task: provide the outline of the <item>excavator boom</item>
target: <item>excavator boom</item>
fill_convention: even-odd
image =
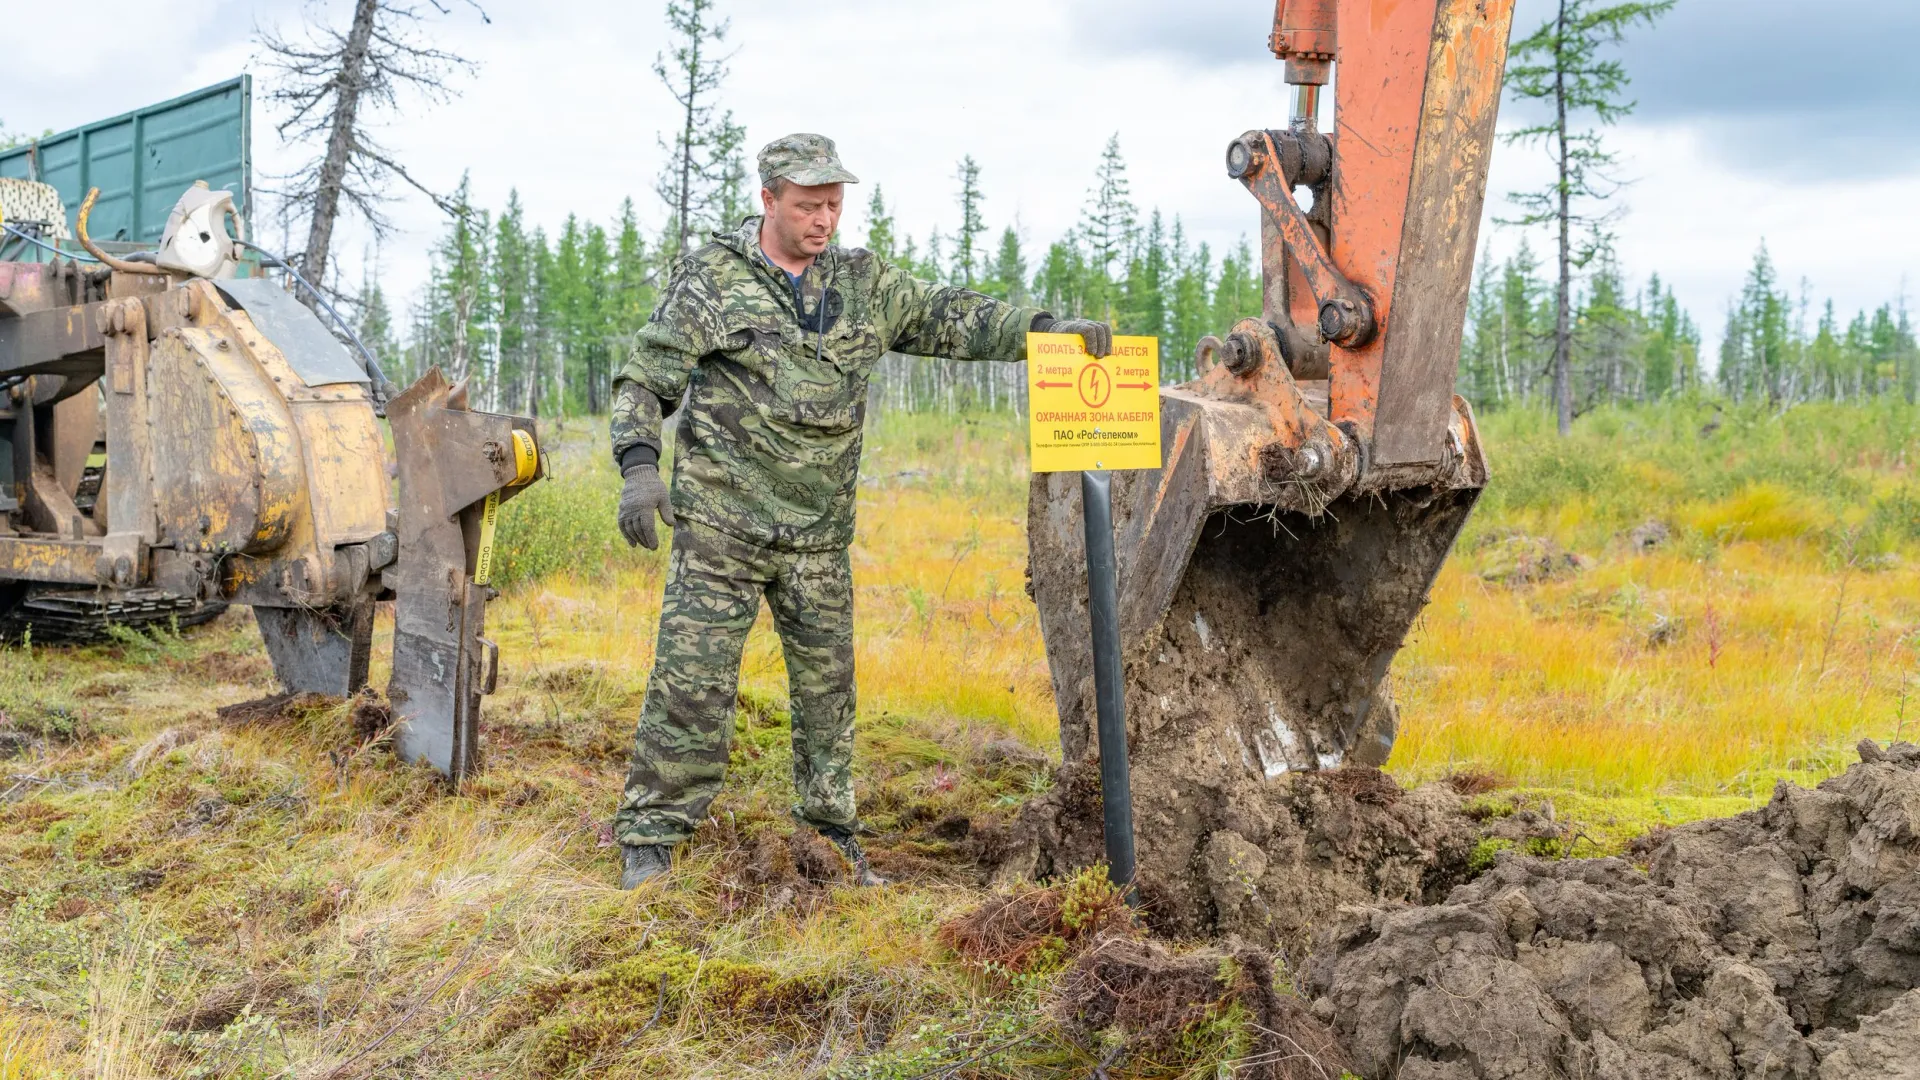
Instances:
[[[1117,474],[1112,481],[1128,729],[1143,893],[1172,928],[1210,930],[1207,890],[1190,872],[1211,836],[1232,824],[1231,806],[1260,802],[1292,774],[1386,761],[1397,724],[1387,673],[1489,474],[1470,408],[1453,390],[1510,26],[1513,0],[1279,0],[1270,43],[1297,95],[1286,127],[1248,131],[1228,145],[1225,171],[1255,198],[1262,226],[1263,313],[1200,342],[1198,379],[1162,390],[1162,469]],[[1069,766],[1093,755],[1094,701],[1079,486],[1070,474],[1038,474],[1030,493],[1030,562]],[[1318,130],[1321,87],[1335,84],[1333,132]],[[1061,822],[1063,832],[1099,824]]]

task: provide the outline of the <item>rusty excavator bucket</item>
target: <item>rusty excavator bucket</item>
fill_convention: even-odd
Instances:
[[[1161,391],[1163,468],[1115,474],[1112,488],[1126,708],[1142,891],[1169,925],[1197,932],[1212,928],[1212,900],[1192,871],[1208,838],[1235,820],[1228,807],[1259,801],[1301,773],[1386,762],[1397,722],[1387,675],[1489,473],[1470,408],[1453,390],[1506,51],[1513,0],[1280,0],[1271,43],[1299,97],[1287,129],[1250,131],[1229,145],[1226,167],[1262,207],[1264,314],[1200,342],[1198,379]],[[1073,474],[1037,474],[1030,494],[1030,563],[1069,767],[1093,759],[1095,714],[1080,486]],[[1338,62],[1335,136],[1316,129],[1319,91]],[[1098,818],[1061,827],[1099,829]]]

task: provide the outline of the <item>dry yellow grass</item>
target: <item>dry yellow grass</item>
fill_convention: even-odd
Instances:
[[[871,436],[856,555],[862,805],[887,829],[908,884],[876,894],[837,890],[782,903],[747,880],[756,838],[786,829],[785,683],[774,636],[763,618],[748,647],[733,785],[671,886],[620,894],[606,831],[652,649],[663,558],[618,548],[607,515],[618,481],[579,430],[555,437],[567,479],[510,506],[507,537],[523,575],[492,612],[504,659],[502,692],[488,703],[488,772],[456,796],[376,750],[346,757],[344,710],[327,710],[263,728],[225,729],[211,709],[266,692],[270,677],[244,616],[187,636],[80,650],[0,651],[0,705],[8,727],[45,736],[0,768],[0,1077],[910,1076],[972,1058],[975,1076],[1086,1075],[1090,1051],[1057,1043],[1037,1011],[1045,985],[989,986],[942,954],[932,929],[980,898],[933,825],[950,816],[1004,814],[1043,779],[984,773],[976,750],[996,738],[1050,748],[1054,725],[1042,643],[1024,587],[1024,456],[1012,422],[923,418],[880,424]],[[1914,409],[1731,419],[1713,435],[1696,435],[1705,409],[1588,417],[1575,444],[1561,447],[1520,417],[1487,420],[1497,479],[1398,666],[1403,731],[1391,767],[1409,780],[1481,768],[1543,791],[1610,845],[1648,824],[1740,808],[1784,775],[1810,781],[1839,768],[1853,739],[1902,736],[1915,673],[1917,519],[1905,492]],[[1487,540],[1513,532],[1549,537],[1596,562],[1568,579],[1515,588],[1481,580]],[[1667,545],[1642,554],[1619,537],[1650,515],[1674,527]]]
[[[1845,765],[1855,740],[1911,737],[1906,718],[1916,670],[1914,628],[1920,616],[1920,576],[1909,566],[1875,570],[1826,565],[1821,552],[1798,543],[1739,542],[1703,560],[1677,550],[1614,555],[1574,579],[1515,590],[1483,581],[1471,572],[1471,555],[1448,566],[1398,670],[1404,723],[1390,768],[1422,777],[1462,768],[1490,768],[1523,781],[1613,795],[1734,794],[1765,799],[1779,777],[1810,783]]]

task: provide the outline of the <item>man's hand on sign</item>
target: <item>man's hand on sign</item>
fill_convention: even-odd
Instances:
[[[1109,324],[1092,320],[1074,319],[1055,320],[1043,316],[1035,321],[1030,330],[1040,333],[1077,334],[1083,338],[1087,354],[1096,358],[1103,358],[1112,352],[1113,331]]]
[[[675,524],[670,504],[668,490],[654,464],[638,464],[626,470],[624,487],[618,510],[618,522],[621,532],[630,545],[639,545],[651,550],[658,548],[658,539],[654,520],[655,513],[669,528]]]

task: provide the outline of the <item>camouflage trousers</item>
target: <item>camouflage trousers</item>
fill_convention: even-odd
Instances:
[[[613,831],[622,844],[673,843],[687,838],[721,789],[729,760],[743,646],[765,595],[782,643],[789,678],[796,819],[815,827],[854,826],[856,818],[851,774],[855,708],[851,573],[847,549],[792,554],[760,548],[683,518],[674,531],[655,659],[636,733],[631,768]]]

